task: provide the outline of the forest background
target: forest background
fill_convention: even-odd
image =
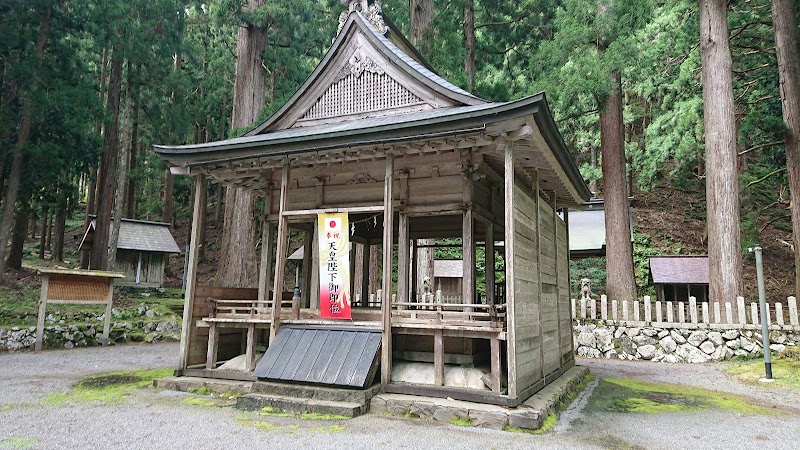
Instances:
[[[30,278],[29,265],[42,265],[44,260],[74,266],[94,260],[93,267],[106,267],[106,255],[76,254],[89,214],[171,222],[182,247],[190,215],[191,182],[182,176],[174,178],[149,148],[153,144],[199,143],[239,136],[249,128],[231,126],[239,27],[264,29],[266,40],[261,56],[264,79],[264,104],[259,121],[281,106],[305,79],[331,45],[342,7],[337,0],[273,0],[249,12],[239,0],[182,1],[166,0],[3,0],[0,4],[0,190],[3,194],[0,242],[10,241],[10,247],[0,246],[0,263],[9,269],[2,282]],[[646,281],[648,254],[706,254],[706,167],[699,2],[686,1],[383,0],[384,12],[415,44],[442,77],[490,101],[506,101],[545,91],[558,125],[586,180],[601,198],[610,187],[603,184],[600,117],[618,79],[621,97],[626,182],[618,188],[635,197],[633,261],[640,295],[653,292]],[[778,64],[770,0],[754,0],[729,3],[727,9],[734,105],[742,256],[744,260],[744,294],[756,298],[754,263],[746,249],[758,242],[764,247],[769,296],[774,302],[795,293],[794,251]],[[200,282],[214,282],[224,227],[224,188],[213,184],[209,187]],[[589,259],[572,262],[573,278],[593,278],[595,293],[605,290],[605,260]],[[169,269],[172,283],[180,283],[183,261],[174,257]],[[458,258],[458,251],[441,249],[437,258]],[[783,0],[797,9],[797,0]]]

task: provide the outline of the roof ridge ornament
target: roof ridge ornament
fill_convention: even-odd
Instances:
[[[351,57],[346,65],[339,70],[334,78],[334,82],[340,81],[348,76],[353,75],[356,79],[361,77],[361,76],[365,71],[381,75],[385,73],[385,70],[376,63],[368,56],[361,54],[361,51],[356,51]]]
[[[341,4],[347,9],[339,14],[339,23],[336,35],[338,36],[342,30],[348,18],[351,13],[357,11],[363,14],[369,23],[373,25],[380,34],[385,35],[388,33],[388,28],[385,23],[382,16],[382,0],[340,0]]]

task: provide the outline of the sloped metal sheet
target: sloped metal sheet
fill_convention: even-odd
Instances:
[[[257,378],[264,379],[356,387],[366,387],[372,384],[378,361],[377,356],[381,341],[381,330],[350,327],[318,327],[284,326],[279,329],[274,341],[269,347],[253,373]]]

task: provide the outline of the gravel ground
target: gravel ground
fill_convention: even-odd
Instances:
[[[592,395],[594,383],[563,414],[555,430],[542,436],[467,428],[415,420],[407,420],[369,414],[352,420],[319,421],[285,417],[264,417],[226,407],[189,405],[186,400],[198,397],[193,394],[144,388],[120,404],[74,403],[59,406],[46,402],[46,394],[64,392],[78,377],[124,369],[143,369],[175,366],[178,344],[159,344],[50,351],[40,353],[0,354],[0,448],[82,449],[139,448],[193,449],[328,448],[366,449],[381,448],[681,448],[795,448],[800,438],[800,415],[792,411],[780,412],[775,415],[739,415],[719,410],[704,410],[688,413],[644,415],[583,410]],[[580,361],[600,376],[618,376],[668,382],[687,383],[759,398],[780,408],[793,406],[798,394],[786,394],[778,390],[734,384],[714,365],[674,365],[586,360]]]

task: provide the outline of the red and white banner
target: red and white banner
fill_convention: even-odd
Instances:
[[[350,252],[348,215],[344,213],[338,214],[318,214],[319,255],[320,303],[320,313],[322,318],[351,320],[350,265]]]

